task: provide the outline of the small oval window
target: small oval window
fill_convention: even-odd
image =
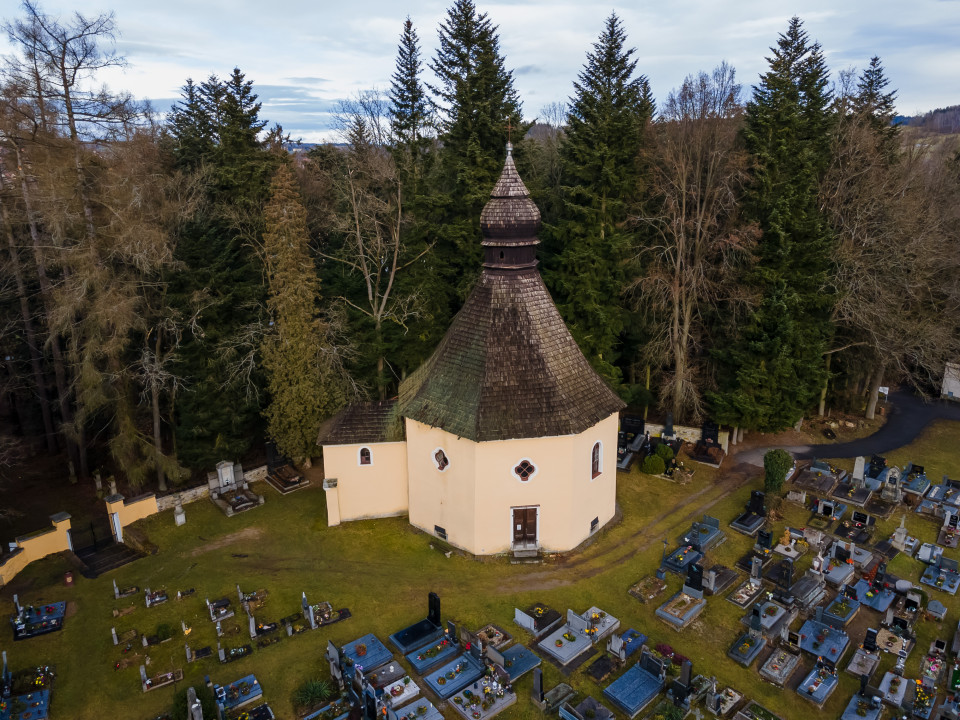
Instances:
[[[437,449],[434,454],[434,460],[437,467],[439,471],[443,472],[449,465],[449,460],[442,449]]]

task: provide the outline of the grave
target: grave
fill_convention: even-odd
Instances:
[[[183,673],[181,669],[176,669],[169,672],[160,673],[152,677],[147,677],[145,666],[141,664],[140,669],[141,688],[144,693],[175,683],[183,679]]]
[[[922,562],[928,565],[934,565],[938,564],[943,554],[943,548],[942,548],[935,544],[923,543],[920,547],[917,553],[917,559]]]
[[[867,580],[860,578],[854,587],[854,591],[858,600],[863,605],[884,614],[894,601],[896,596],[895,592],[881,581],[868,582]]]
[[[248,593],[242,592],[238,583],[236,587],[239,602],[244,611],[249,614],[262,607],[268,595],[267,589],[259,589]]]
[[[442,715],[427,698],[421,698],[398,711],[388,710],[387,716],[388,720],[444,720]],[[313,716],[308,716],[305,720],[313,720]],[[318,715],[317,718],[322,717]]]
[[[444,635],[444,629],[441,623],[440,597],[435,593],[431,591],[428,596],[428,613],[426,618],[396,632],[389,637],[392,644],[403,654],[408,654],[418,648],[431,644]]]
[[[868,628],[863,642],[854,655],[847,667],[845,671],[858,677],[865,676],[869,678],[873,674],[880,662],[880,650],[877,644],[878,630],[872,628]]]
[[[762,578],[762,568],[763,564],[761,558],[753,556],[750,570],[750,577],[743,582],[740,586],[726,597],[729,601],[744,609],[753,603],[760,595],[763,591]]]
[[[800,661],[800,656],[782,648],[779,648],[774,650],[761,667],[760,672],[761,677],[775,685],[782,687],[786,685]]]
[[[185,651],[187,662],[188,664],[192,662],[204,659],[212,656],[213,652],[212,647],[208,646],[195,650],[190,648],[189,644],[185,644]]]
[[[830,625],[823,620],[822,608],[818,608],[815,617],[805,621],[800,630],[800,649],[817,657],[822,657],[835,664],[840,661],[849,643],[849,638],[845,632]]]
[[[516,702],[516,695],[510,686],[508,679],[498,676],[484,677],[474,683],[472,688],[465,689],[451,698],[451,705],[458,714],[469,720],[485,720],[498,714]]]
[[[541,603],[535,603],[525,610],[515,609],[514,621],[519,625],[533,634],[536,639],[553,630],[555,626],[562,622],[562,617],[559,612]]]
[[[773,600],[759,600],[747,615],[741,617],[741,623],[750,628],[755,609],[759,615],[761,628],[760,629],[765,638],[772,641],[785,635],[785,630],[796,616],[796,612],[789,610]]]
[[[594,698],[588,696],[574,707],[570,702],[566,702],[558,708],[561,720],[614,720],[615,714]]]
[[[122,589],[118,587],[115,579],[113,580],[114,594],[114,599],[121,599],[135,595],[139,593],[140,589],[139,587],[135,585],[122,588]]]
[[[431,643],[417,649],[405,656],[416,672],[422,675],[431,669],[456,657],[460,651],[455,626],[448,622],[448,626],[443,636]]]
[[[665,580],[661,578],[653,576],[649,576],[632,585],[628,591],[630,595],[645,604],[659,595],[666,589],[667,584]]]
[[[956,548],[960,542],[960,518],[956,511],[950,510],[945,513],[943,523],[940,529],[938,539],[938,544],[948,548]]]
[[[346,720],[350,714],[351,708],[350,704],[344,699],[338,699],[305,716],[302,720]],[[437,713],[431,720],[436,720],[443,717]],[[409,711],[408,707],[404,712]]]
[[[797,692],[800,696],[821,708],[837,687],[839,683],[835,666],[829,660],[819,659],[811,671],[799,684]]]
[[[904,494],[910,495],[917,500],[924,497],[931,484],[930,481],[925,474],[924,467],[910,462],[903,471],[903,476],[900,482],[900,486]]]
[[[309,486],[310,482],[303,474],[299,472],[290,464],[284,464],[269,471],[266,476],[267,482],[275,489],[279,492],[284,495]]]
[[[281,626],[279,622],[258,622],[251,613],[248,617],[248,621],[250,638],[257,641],[258,647],[265,647],[279,641],[282,637],[273,634],[278,632]]]
[[[446,700],[476,681],[484,674],[485,668],[480,656],[481,649],[474,645],[470,650],[457,658],[424,676],[423,680],[429,689],[442,699]]]
[[[751,665],[766,646],[767,641],[763,634],[762,620],[760,614],[760,606],[754,606],[748,622],[748,630],[737,638],[728,650],[727,656],[746,667]]]
[[[937,714],[938,720],[958,720],[960,717],[960,695],[954,694],[946,696],[943,702],[938,709]]]
[[[706,701],[707,709],[716,716],[721,718],[730,714],[734,709],[743,699],[743,695],[731,687],[724,688],[721,692],[716,692],[714,680],[713,687],[707,694]]]
[[[704,573],[704,590],[707,595],[716,595],[721,593],[732,585],[738,576],[737,572],[720,564],[716,564]]]
[[[738,711],[732,720],[782,720],[782,718],[756,702],[748,702],[745,707]]]
[[[252,653],[252,646],[248,644],[231,648],[222,648],[218,642],[218,655],[220,662],[226,664],[242,658]]]
[[[568,609],[567,616],[567,622],[538,643],[537,647],[556,661],[561,667],[569,665],[582,655],[592,650],[594,640],[590,632],[591,624],[589,620]]]
[[[229,618],[234,617],[235,613],[231,605],[229,598],[224,597],[212,602],[207,599],[205,600],[211,622],[219,622]]]
[[[865,507],[872,496],[873,492],[865,485],[865,481],[862,475],[859,479],[852,476],[842,477],[840,481],[830,493],[831,497],[846,503],[860,507]]]
[[[932,643],[927,653],[921,662],[920,671],[920,679],[927,681],[932,685],[938,685],[944,678],[948,670],[948,666],[945,653],[946,644],[939,640]]]
[[[877,455],[873,455],[870,460],[864,471],[864,481],[866,485],[871,491],[875,492],[882,489],[888,483],[892,468],[888,466],[886,458]]]
[[[147,608],[154,607],[168,601],[168,596],[166,590],[162,588],[152,592],[148,586],[144,591],[145,593],[145,604]]]
[[[53,666],[41,666],[14,672],[10,671],[7,665],[7,656],[4,650],[0,667],[0,720],[46,720],[49,716],[50,699],[55,672]]]
[[[859,611],[861,605],[854,595],[853,590],[845,586],[841,592],[837,596],[826,608],[823,614],[824,621],[836,627],[841,628],[849,624]]]
[[[866,679],[864,678],[861,684],[861,690],[852,697],[841,715],[841,720],[879,720],[883,710],[881,697],[874,692],[868,691],[866,684]]]
[[[485,647],[484,654],[486,658],[503,669],[512,684],[522,676],[540,666],[542,661],[537,655],[522,645],[517,644],[507,649],[502,651],[490,646]]]
[[[816,460],[809,466],[802,469],[794,476],[793,483],[797,488],[824,495],[829,495],[840,480],[845,475],[844,471],[837,471],[824,461]]]
[[[826,582],[823,574],[819,571],[811,568],[798,580],[791,587],[790,592],[794,599],[795,605],[802,610],[807,610],[814,607],[820,603],[826,595]]]
[[[691,545],[681,545],[671,552],[664,560],[662,566],[667,571],[682,575],[686,573],[688,567],[699,562],[703,557],[703,553]]]
[[[484,647],[490,647],[500,650],[510,644],[513,638],[500,627],[493,624],[487,624],[473,634],[483,643]]]
[[[822,530],[826,530],[835,521],[842,519],[848,508],[846,504],[835,499],[813,498],[811,505],[813,516],[808,522],[808,524]]]
[[[383,688],[383,696],[388,699],[390,707],[398,708],[418,697],[420,693],[420,686],[408,675],[404,675],[402,678],[388,685]]]
[[[564,703],[571,700],[575,697],[576,693],[570,686],[565,683],[561,683],[544,693],[543,686],[542,672],[538,667],[533,673],[532,697],[533,703],[541,710],[549,714],[557,710]]]
[[[18,595],[14,594],[13,599],[15,614],[10,617],[14,641],[17,641],[62,630],[65,618],[66,602],[61,602],[44,603],[36,606],[32,605],[20,606]]]
[[[931,718],[933,710],[937,703],[937,699],[936,688],[924,683],[911,683],[912,698],[905,702],[905,707],[911,710],[913,716],[925,720]]]
[[[958,562],[941,556],[937,564],[928,566],[921,577],[920,582],[936,589],[947,593],[954,596],[960,586],[960,573],[958,573]]]
[[[229,712],[253,702],[261,698],[263,694],[262,688],[254,675],[250,674],[226,686],[214,684],[213,689],[215,700],[219,709],[223,712]]]
[[[703,570],[700,565],[694,564],[688,567],[686,580],[680,591],[669,599],[655,611],[656,616],[678,631],[687,627],[700,615],[706,606],[706,602],[703,598]]]
[[[751,537],[756,536],[758,532],[765,522],[766,512],[764,505],[765,497],[765,493],[758,491],[752,491],[744,512],[731,522],[731,527],[738,531]]]
[[[917,551],[920,545],[919,541],[916,537],[909,536],[905,527],[905,516],[902,516],[900,526],[896,529],[891,537],[890,542],[893,548],[912,557]]]
[[[787,527],[774,548],[775,553],[790,559],[795,560],[806,552],[808,546],[804,538],[802,530],[797,530]]]
[[[339,653],[341,660],[341,669],[345,677],[352,674],[355,670],[355,666],[360,665],[364,672],[370,671],[382,666],[393,659],[392,655],[383,643],[373,634],[367,634],[341,647]]]
[[[631,718],[635,717],[652,702],[664,687],[666,671],[663,661],[653,656],[645,647],[641,652],[641,659],[607,687],[603,693],[613,704]]]
[[[222,460],[217,466],[215,472],[209,472],[207,477],[211,500],[229,517],[253,508],[263,504],[264,497],[250,491],[241,464]]]
[[[837,540],[832,547],[831,554],[833,558],[844,562],[849,561],[858,569],[863,570],[869,567],[874,561],[874,557],[872,553],[865,549],[859,547],[852,542]]]
[[[841,588],[851,581],[855,573],[852,560],[845,549],[835,550],[835,556],[826,560],[824,571],[824,577],[827,583],[836,588]]]
[[[720,528],[720,520],[704,514],[701,520],[693,522],[691,527],[679,540],[679,545],[690,545],[704,553],[722,544],[726,538],[725,534]]]
[[[328,625],[350,618],[352,615],[348,608],[342,608],[336,611],[330,603],[325,601],[315,604],[310,604],[307,600],[305,593],[302,593],[301,606],[301,611],[304,618],[312,629],[316,629]]]
[[[884,675],[878,688],[879,692],[881,693],[883,702],[895,708],[900,708],[903,704],[907,688],[910,682],[892,671],[888,671]]]

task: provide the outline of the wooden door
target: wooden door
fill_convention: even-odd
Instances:
[[[527,543],[536,542],[537,536],[537,508],[513,508],[513,541],[516,543],[522,542]]]

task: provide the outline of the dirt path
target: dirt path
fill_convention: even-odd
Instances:
[[[196,557],[205,553],[222,548],[242,540],[254,540],[259,538],[263,532],[262,528],[258,527],[249,527],[244,529],[224,536],[216,540],[206,542],[202,545],[192,550],[189,555],[191,557]]]
[[[669,534],[697,518],[727,496],[749,482],[756,473],[756,467],[740,463],[726,471],[722,471],[718,482],[708,484],[687,498],[684,506],[688,511],[665,530],[657,527],[677,511],[676,507],[665,510],[623,541],[592,554],[580,553],[568,562],[562,562],[553,568],[535,571],[513,582],[499,585],[494,591],[503,594],[534,590],[547,590],[570,585],[576,582],[595,577],[635,557],[638,553],[645,552],[661,541],[665,532]],[[711,491],[717,491],[716,496],[699,504],[693,504]],[[569,572],[579,570],[574,577],[568,577]]]

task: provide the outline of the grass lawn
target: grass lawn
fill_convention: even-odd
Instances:
[[[426,615],[426,594],[433,589],[441,595],[444,616],[476,629],[488,622],[498,623],[523,643],[531,639],[512,622],[514,608],[541,601],[564,613],[568,607],[581,613],[593,604],[621,619],[622,630],[633,627],[650,636],[649,645],[664,641],[694,661],[694,672],[715,676],[789,720],[807,719],[812,708],[795,695],[760,681],[756,666],[747,670],[725,657],[726,650],[741,631],[741,610],[720,596],[709,600],[706,610],[690,628],[678,633],[654,617],[655,608],[680,587],[680,578],[669,575],[667,592],[647,606],[628,596],[627,589],[658,566],[664,537],[674,546],[677,536],[705,511],[719,518],[728,540],[709,554],[705,566],[718,562],[731,566],[754,542],[726,527],[762,481],[760,472],[737,487],[730,472],[698,466],[693,483],[682,487],[634,472],[619,477],[618,499],[624,520],[603,533],[585,551],[537,565],[512,565],[501,559],[478,560],[431,549],[431,538],[413,530],[403,518],[372,520],[326,528],[323,490],[315,487],[283,497],[263,485],[267,504],[233,518],[225,518],[213,504],[203,500],[186,506],[187,524],[177,528],[169,511],[140,522],[136,527],[160,548],[158,553],[92,581],[78,576],[73,588],[62,585],[68,562],[56,556],[34,564],[0,592],[6,615],[14,591],[25,604],[65,600],[72,603],[64,631],[14,644],[4,643],[12,669],[51,663],[58,669],[51,717],[78,720],[112,717],[147,720],[168,709],[175,690],[172,686],[141,694],[138,666],[149,653],[148,675],[182,667],[185,683],[201,684],[205,674],[223,685],[254,671],[278,718],[294,718],[292,691],[306,679],[329,676],[323,654],[328,639],[340,645],[371,631],[386,643],[389,634]],[[223,625],[240,624],[240,633],[223,639],[226,647],[249,643],[244,614],[236,603],[236,583],[246,592],[265,587],[270,594],[257,620],[274,621],[299,611],[302,590],[312,603],[328,599],[336,608],[349,607],[354,617],[326,628],[290,637],[234,663],[220,666],[215,657],[187,665],[180,621],[193,628],[187,640],[193,649],[217,645],[214,627],[207,617],[204,598],[231,597],[238,615]],[[924,465],[931,479],[960,471],[960,423],[938,423],[911,446],[890,454],[889,461],[902,465],[909,459]],[[161,622],[174,626],[174,639],[152,648],[133,648],[140,655],[130,667],[114,670],[114,664],[125,657],[111,642],[110,628],[153,634]],[[920,622],[918,648],[908,661],[908,675],[916,676],[922,652],[934,637],[950,638],[960,616],[960,599],[930,591],[950,609],[944,625]],[[192,598],[145,609],[142,594],[120,602],[113,599],[113,578],[121,586],[164,587],[173,598],[178,590],[197,588]],[[823,717],[838,717],[859,682],[842,672],[839,687],[823,710]],[[501,715],[506,719],[541,716],[529,700],[531,680],[527,675],[518,685],[519,702]],[[924,541],[936,540],[935,523],[908,513],[909,532]],[[804,526],[810,514],[784,502],[784,519],[772,527],[777,538],[785,525]],[[921,564],[898,557],[889,570],[918,581]],[[591,683],[581,668],[568,681],[579,690],[601,699],[601,688]],[[544,661],[545,684],[549,688],[562,679],[558,670]],[[880,523],[876,538],[888,536],[900,521],[898,515]],[[112,609],[134,604],[137,608],[125,617],[112,618]],[[885,656],[876,679],[894,662]],[[797,566],[808,566],[809,553]]]

